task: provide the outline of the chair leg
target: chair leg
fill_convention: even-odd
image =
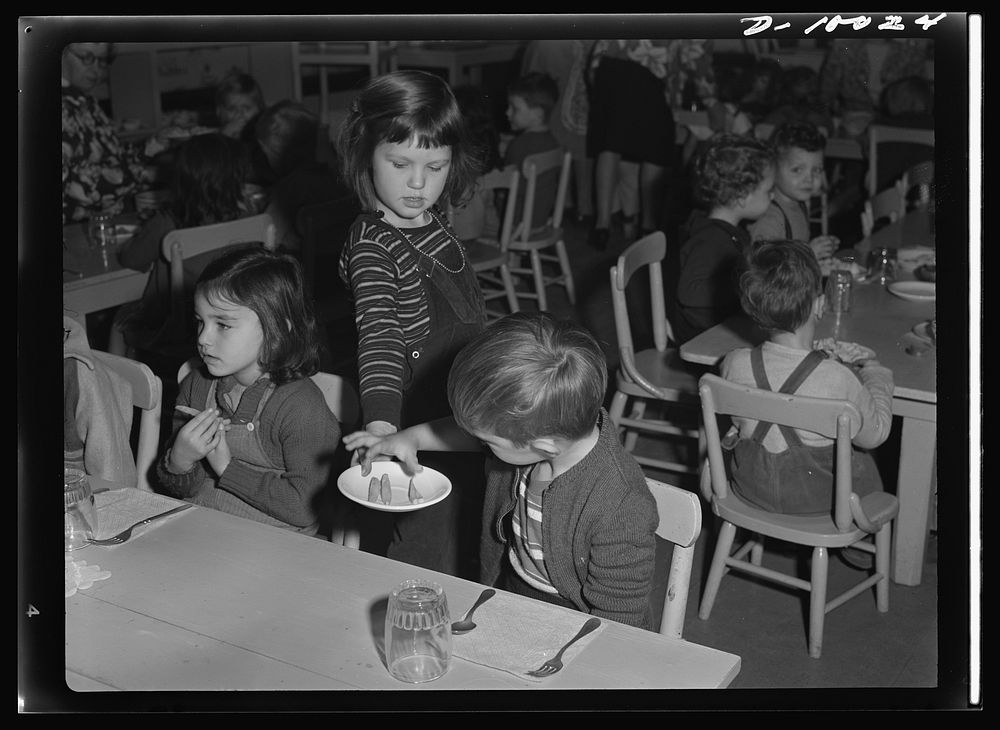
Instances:
[[[538,306],[540,311],[547,311],[547,303],[546,290],[541,259],[538,250],[532,250],[530,253],[530,259],[533,278],[538,298]]]
[[[640,419],[644,416],[646,409],[646,402],[641,398],[635,398],[633,402],[633,406],[630,417],[634,419]],[[635,448],[639,434],[639,430],[631,429],[627,432],[624,442],[624,448],[627,452],[631,453]]]
[[[826,611],[826,598],[829,562],[828,550],[824,547],[815,547],[812,556],[810,598],[808,650],[811,658],[820,658],[822,648],[824,619]]]
[[[516,290],[512,276],[507,265],[502,265],[500,269],[501,278],[503,283],[511,313],[515,313],[519,312],[519,306],[516,294]]]
[[[763,543],[764,539],[763,535],[758,534],[754,536],[753,545],[751,549],[750,560],[751,564],[757,566],[761,566],[764,547]]]
[[[729,556],[736,533],[736,526],[727,521],[723,521],[718,537],[717,542],[699,611],[699,618],[705,621],[709,618],[722,578],[726,570],[726,560]]]
[[[568,300],[572,304],[576,304],[575,287],[573,277],[564,241],[560,240],[556,244],[556,250],[560,265]]]
[[[891,522],[887,522],[875,535],[875,544],[876,548],[875,555],[876,571],[882,575],[882,579],[876,584],[876,599],[878,612],[886,613],[889,609],[889,579],[891,567]]]

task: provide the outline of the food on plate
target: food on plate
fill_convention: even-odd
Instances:
[[[379,479],[374,476],[370,478],[368,493],[368,501],[377,503],[381,501],[379,487]]]
[[[409,481],[408,490],[408,498],[411,504],[416,504],[420,503],[424,501],[423,497],[415,487],[412,477]]]
[[[865,360],[875,359],[875,352],[857,343],[839,341],[832,338],[824,338],[814,341],[814,349],[822,350],[832,357],[845,364],[852,365],[861,365]]]
[[[392,500],[392,494],[391,483],[388,474],[382,474],[380,482],[380,497],[383,504],[390,505]]]

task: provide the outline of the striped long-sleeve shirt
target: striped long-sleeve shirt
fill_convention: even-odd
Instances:
[[[362,215],[353,224],[340,259],[340,276],[353,292],[358,340],[358,363],[362,410],[365,423],[380,420],[399,426],[402,403],[402,385],[407,354],[416,349],[430,336],[431,324],[429,306],[417,265],[418,254],[414,247],[452,269],[457,269],[463,261],[449,234],[434,222],[424,226],[403,230],[413,247],[404,244],[388,227]]]

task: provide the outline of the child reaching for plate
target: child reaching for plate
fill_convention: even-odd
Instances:
[[[173,496],[270,525],[314,535],[318,532],[317,496],[327,482],[340,429],[318,386],[311,380],[319,361],[316,327],[311,307],[305,299],[301,269],[295,259],[254,246],[234,249],[207,265],[197,282],[194,300],[198,350],[203,363],[181,381],[169,446],[157,464],[157,476],[164,491]]]
[[[463,247],[437,204],[442,199],[459,205],[472,189],[479,167],[458,103],[447,84],[439,76],[419,71],[398,71],[374,78],[359,92],[341,129],[338,144],[344,182],[357,196],[363,211],[352,225],[340,259],[339,274],[353,293],[358,340],[358,369],[361,407],[366,431],[380,437],[404,427],[449,414],[446,390],[448,370],[456,353],[485,327],[485,307],[478,281]],[[455,498],[419,511],[395,516],[387,557],[454,575],[459,570],[457,536],[465,525],[474,525],[479,506],[470,504],[470,515],[460,518]],[[482,481],[482,459],[448,457],[438,468],[454,481]]]
[[[768,334],[768,339],[758,347],[733,349],[721,362],[721,377],[743,385],[797,395],[850,401],[858,408],[863,422],[853,438],[853,490],[859,497],[883,489],[873,455],[869,451],[885,441],[892,426],[893,373],[878,362],[873,351],[854,345],[825,343],[836,356],[814,348],[815,329],[824,309],[820,267],[813,252],[802,242],[779,240],[760,244],[750,255],[748,269],[740,278],[741,305],[750,317]],[[733,490],[742,498],[765,510],[790,514],[829,513],[833,505],[834,441],[812,432],[782,427],[750,419],[733,417],[734,425],[723,440]],[[859,365],[852,368],[845,361]]]
[[[544,312],[523,312],[498,320],[476,337],[456,357],[448,379],[448,400],[454,415],[381,436],[361,431],[345,436],[345,446],[360,453],[364,475],[376,456],[393,455],[402,461],[406,472],[421,471],[417,453],[424,461],[431,451],[489,451],[479,558],[481,583],[653,631],[650,597],[655,554],[656,505],[639,466],[623,448],[603,402],[608,380],[604,353],[589,332],[570,321],[557,321]],[[455,482],[456,492],[479,487]]]

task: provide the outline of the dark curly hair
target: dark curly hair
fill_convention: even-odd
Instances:
[[[695,162],[695,198],[706,207],[727,206],[752,192],[766,176],[768,169],[774,167],[774,156],[770,147],[752,137],[723,133],[719,133],[710,138]]]
[[[824,151],[826,146],[826,139],[817,126],[808,122],[793,121],[785,123],[778,127],[768,141],[777,155],[788,149],[798,148],[808,152]]]
[[[441,194],[441,203],[447,200],[456,205],[462,205],[470,195],[481,166],[467,129],[466,123],[454,95],[446,82],[435,74],[413,70],[404,70],[381,75],[370,80],[356,97],[340,130],[337,145],[344,180],[361,202],[364,209],[373,210],[377,208],[372,171],[373,157],[376,147],[382,143],[405,143],[411,140],[420,148],[450,147],[452,154],[447,180]]]

